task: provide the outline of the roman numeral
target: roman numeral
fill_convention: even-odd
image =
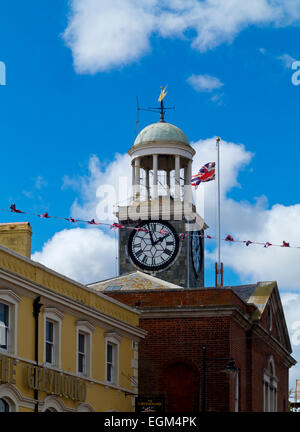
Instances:
[[[137,256],[135,257],[139,257],[142,253],[143,255],[143,251],[140,249],[141,250],[137,251],[135,255]]]
[[[170,256],[172,255],[172,252],[170,250],[166,249],[165,248],[164,253],[165,253]]]

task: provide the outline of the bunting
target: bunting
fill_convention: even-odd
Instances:
[[[0,211],[6,211],[19,214],[26,214],[36,216],[40,218],[47,219],[59,219],[67,221],[71,223],[85,223],[89,225],[93,225],[98,226],[98,225],[107,226],[114,230],[119,229],[129,229],[137,231],[150,232],[144,228],[139,226],[135,227],[126,227],[119,223],[108,223],[98,222],[94,220],[96,219],[86,220],[76,219],[72,217],[62,217],[52,216],[47,212],[39,214],[32,213],[23,211],[17,208],[15,203],[10,205],[9,209],[0,209]],[[280,247],[289,248],[300,249],[300,246],[291,246],[289,242],[283,240],[282,244],[274,244],[270,242],[260,242],[248,240],[237,240],[232,237],[229,233],[226,237],[221,239],[221,240],[232,243],[244,243],[247,247],[251,245],[261,245],[265,248],[274,247]],[[198,237],[205,238],[211,240],[218,240],[218,238],[212,236],[207,234],[197,234]],[[189,237],[189,233],[181,232],[179,235],[180,240],[183,241]],[[169,232],[165,230],[161,229],[160,233],[165,236],[169,234]]]

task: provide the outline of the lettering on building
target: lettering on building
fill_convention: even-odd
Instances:
[[[15,366],[17,365],[17,361],[15,359],[5,356],[0,356],[0,384],[5,383],[16,384],[15,376],[16,372]]]
[[[86,401],[86,383],[84,380],[51,370],[41,367],[30,365],[28,368],[28,385],[30,389],[36,390],[61,397],[68,398],[72,400],[76,400],[82,402]]]

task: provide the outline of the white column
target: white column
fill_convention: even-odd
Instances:
[[[167,192],[167,196],[170,196],[170,172],[168,169],[166,172],[166,180]]]
[[[154,199],[158,197],[158,156],[159,155],[155,154],[153,156],[153,197]]]
[[[181,156],[177,155],[175,157],[175,199],[180,199],[180,157]]]
[[[192,161],[189,160],[185,169],[185,179],[184,196],[184,200],[186,204],[191,204],[192,202],[192,192],[191,185]]]
[[[150,198],[150,190],[149,175],[149,169],[147,169],[145,170],[146,182],[146,200],[149,200]]]
[[[136,200],[140,200],[140,158],[136,158],[135,161],[135,197],[134,199]]]
[[[135,198],[135,165],[133,160],[132,162],[132,196],[134,200]]]

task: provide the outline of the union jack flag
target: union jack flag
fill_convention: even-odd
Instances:
[[[201,182],[207,182],[215,179],[215,162],[209,162],[202,167],[197,174],[192,176],[191,181],[192,186],[196,186],[195,187],[196,190],[197,188]]]

